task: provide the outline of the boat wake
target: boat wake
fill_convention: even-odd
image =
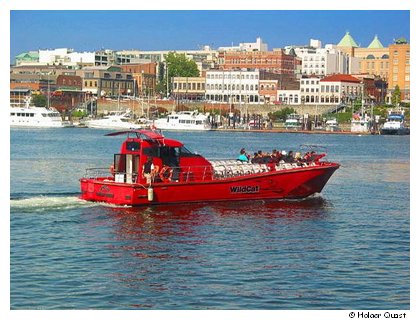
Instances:
[[[76,194],[68,195],[70,194],[57,195],[59,194],[48,194],[44,195],[35,195],[27,197],[17,196],[19,197],[11,197],[10,202],[10,208],[11,212],[21,213],[24,212],[44,212],[53,211],[60,210],[58,211],[69,210],[79,208],[98,206],[97,203],[88,202],[80,199]]]

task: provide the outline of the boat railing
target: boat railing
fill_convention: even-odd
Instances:
[[[110,172],[110,168],[87,168],[86,170],[85,168],[85,173],[84,178],[97,178],[101,177],[112,176],[113,174],[114,173]]]
[[[282,161],[278,163],[268,163],[260,164],[240,161],[239,160],[210,160],[211,165],[203,166],[194,166],[170,167],[167,175],[160,171],[155,174],[152,180],[154,183],[169,182],[193,182],[219,180],[243,176],[281,171],[320,165],[323,163],[309,162],[294,162],[290,163]],[[110,180],[115,182],[128,183],[144,183],[143,179],[140,174],[134,173],[121,172],[115,171],[111,172],[109,168],[87,168],[84,178],[93,179]]]

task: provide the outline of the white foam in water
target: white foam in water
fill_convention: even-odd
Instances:
[[[95,203],[82,200],[75,196],[58,197],[44,196],[38,196],[30,198],[22,199],[14,199],[10,200],[10,204],[11,210],[16,211],[33,211],[37,212],[55,210],[66,210],[83,207],[90,207],[98,205]]]

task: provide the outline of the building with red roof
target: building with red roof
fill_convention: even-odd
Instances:
[[[348,74],[334,74],[321,79],[315,77],[303,78],[300,81],[301,87],[301,100],[306,104],[327,104],[334,105],[342,103],[349,104],[362,94],[363,86],[362,81]]]

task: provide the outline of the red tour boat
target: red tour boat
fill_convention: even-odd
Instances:
[[[255,164],[233,160],[219,160],[209,161],[202,156],[191,152],[179,141],[167,138],[155,131],[141,130],[108,133],[107,136],[127,135],[126,139],[122,144],[120,153],[114,155],[114,162],[110,169],[94,168],[86,169],[86,176],[80,179],[81,185],[81,199],[114,204],[131,206],[195,202],[250,200],[257,199],[293,199],[304,198],[321,191],[335,170],[339,168],[339,164],[320,160],[325,154],[313,154],[311,160],[289,163],[282,161],[277,163]],[[151,173],[144,175],[144,171]]]

